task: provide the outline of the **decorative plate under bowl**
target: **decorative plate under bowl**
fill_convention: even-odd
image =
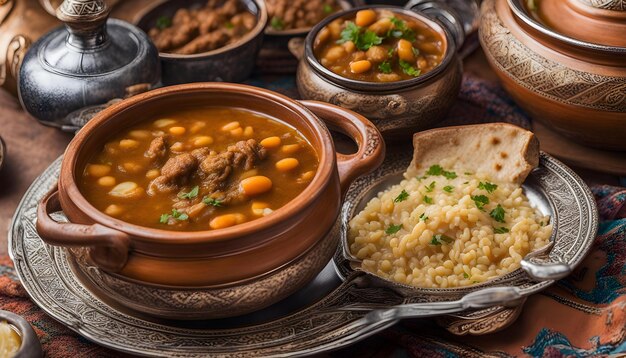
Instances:
[[[145,356],[189,357],[203,355],[228,357],[257,356],[302,356],[340,348],[354,343],[391,325],[394,321],[362,325],[359,320],[369,311],[345,309],[346,307],[360,305],[381,307],[424,300],[423,297],[408,298],[385,287],[373,287],[368,276],[357,273],[342,283],[332,262],[303,290],[268,308],[245,316],[209,321],[179,322],[159,320],[103,300],[85,284],[66,249],[45,245],[35,230],[36,206],[49,189],[56,185],[61,163],[60,157],[31,185],[16,211],[9,234],[9,251],[19,278],[34,302],[48,314],[79,334],[101,345],[123,352]],[[543,166],[538,173],[545,195],[555,202],[555,220],[559,221],[558,234],[561,240],[569,240],[572,246],[564,252],[560,250],[554,254],[574,266],[581,260],[593,241],[597,224],[597,216],[592,195],[584,184],[571,170],[547,155],[542,155]],[[481,334],[502,328],[512,322],[520,312],[521,306],[514,308],[496,307],[444,317],[436,320],[454,334]],[[410,158],[405,154],[390,152],[386,161],[377,171],[356,181],[348,193],[344,213],[353,209],[355,199],[384,175],[406,167]],[[549,286],[551,281],[533,282],[527,279],[523,286],[526,295]],[[330,234],[339,235],[346,224],[345,214]],[[433,297],[440,301],[444,297]]]

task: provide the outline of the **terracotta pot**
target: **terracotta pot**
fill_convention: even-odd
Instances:
[[[432,20],[420,13],[396,7],[384,6],[369,6],[365,8],[385,9],[408,16],[426,24],[435,30],[442,36],[445,48],[445,54],[441,64],[429,72],[414,79],[382,83],[351,80],[338,75],[324,67],[315,57],[313,50],[313,43],[319,31],[335,19],[343,17],[349,17],[364,7],[340,12],[325,19],[311,30],[305,40],[296,39],[290,40],[290,49],[294,55],[300,59],[297,74],[297,84],[300,95],[304,98],[324,101],[353,110],[365,116],[373,122],[386,138],[409,138],[417,131],[431,127],[443,118],[454,102],[459,91],[462,77],[462,65],[457,55],[455,39],[459,34],[454,34],[440,23]]]
[[[562,134],[584,144],[605,149],[626,150],[626,37],[621,33],[624,28],[625,9],[613,10],[595,8],[586,3],[610,5],[617,1],[592,1],[574,0],[537,2],[541,6],[545,6],[546,16],[560,19],[558,28],[553,29],[531,13],[524,0],[485,0],[482,5],[482,19],[479,31],[480,41],[491,66],[501,80],[504,87],[519,105],[535,119],[543,122]],[[613,35],[605,36],[607,29],[612,29]],[[564,31],[565,24],[572,29]]]
[[[239,315],[267,306],[294,292],[317,274],[329,260],[336,247],[338,238],[326,235],[335,223],[340,210],[342,194],[355,178],[376,168],[383,160],[385,146],[376,128],[363,117],[347,110],[319,102],[297,102],[271,91],[243,85],[216,83],[197,83],[163,88],[132,97],[100,113],[80,131],[68,147],[63,161],[58,190],[47,195],[39,205],[37,228],[42,239],[49,244],[80,248],[73,251],[81,270],[110,298],[141,311],[162,317],[180,319],[200,319]],[[161,110],[182,105],[213,105],[243,107],[278,118],[295,127],[307,138],[318,154],[320,162],[316,176],[305,190],[288,204],[266,217],[225,229],[196,232],[177,232],[141,227],[112,218],[95,209],[81,194],[75,182],[92,154],[99,150],[110,136],[144,119],[158,114]],[[358,153],[349,155],[336,154],[329,131],[319,117],[327,123],[352,137],[359,145]],[[60,223],[52,220],[49,214],[61,208],[71,223]]]

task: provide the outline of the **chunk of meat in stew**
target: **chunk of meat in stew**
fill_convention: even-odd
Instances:
[[[197,159],[191,153],[184,153],[169,159],[164,165],[161,171],[161,175],[154,179],[149,185],[148,194],[153,195],[157,192],[172,192],[180,189],[180,186],[185,185],[191,175],[198,165]]]
[[[201,180],[202,192],[223,194],[222,202],[227,203],[234,200],[239,201],[243,195],[234,184],[229,186],[229,178],[237,169],[246,170],[253,169],[257,163],[265,158],[267,154],[266,149],[260,145],[253,138],[246,141],[240,141],[228,147],[225,151],[220,153],[212,152],[206,148],[197,149],[189,153],[185,153],[169,159],[162,168],[161,175],[153,180],[150,184],[148,194],[153,195],[158,192],[171,192],[180,191],[189,181],[192,175],[197,175]]]
[[[160,136],[154,139],[153,139],[149,146],[148,150],[145,152],[144,156],[151,159],[159,159],[165,157],[167,153],[167,144],[164,136]]]

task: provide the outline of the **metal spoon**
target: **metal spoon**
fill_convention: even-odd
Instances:
[[[516,306],[524,297],[522,290],[517,287],[506,287],[499,287],[487,288],[466,294],[460,300],[440,302],[425,302],[399,305],[388,308],[371,310],[371,306],[363,305],[353,305],[341,308],[341,310],[354,311],[372,310],[366,315],[350,324],[350,329],[358,330],[359,334],[373,333],[383,327],[386,327],[388,323],[410,318],[422,318],[431,317],[460,312],[470,309],[478,309],[487,308],[495,306]]]

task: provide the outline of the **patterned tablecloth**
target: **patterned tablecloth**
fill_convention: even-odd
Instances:
[[[384,357],[388,356],[441,357],[504,357],[522,355],[552,357],[576,357],[626,355],[626,188],[603,186],[592,187],[600,211],[601,223],[598,236],[589,255],[573,274],[542,293],[529,298],[520,317],[513,325],[498,333],[479,337],[456,337],[433,325],[428,328],[407,320],[360,343],[329,355],[333,356]],[[33,325],[48,357],[117,357],[121,354],[98,346],[77,335],[47,315],[31,302],[14,273],[9,257],[0,257],[0,309],[14,312],[26,318]],[[505,121],[529,128],[531,123],[524,114],[498,86],[478,79],[466,76],[457,102],[442,125]],[[254,77],[246,83],[271,89],[298,98],[293,76],[278,77]]]

